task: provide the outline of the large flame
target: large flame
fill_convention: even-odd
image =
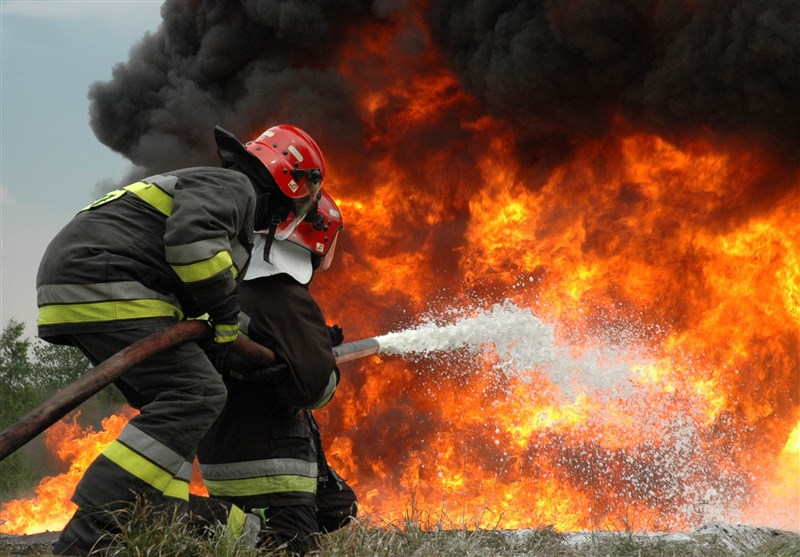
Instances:
[[[60,475],[44,478],[35,489],[35,496],[30,499],[22,499],[3,503],[0,507],[0,532],[11,534],[29,534],[52,530],[61,530],[76,508],[70,500],[74,487],[92,460],[118,435],[133,413],[130,408],[115,416],[108,417],[102,421],[102,431],[96,431],[92,428],[82,428],[78,423],[79,412],[53,425],[45,434],[45,445],[59,460],[69,467],[68,471]]]
[[[404,18],[361,29],[342,49],[340,72],[360,88],[361,120],[370,138],[363,153],[339,153],[331,146],[329,183],[347,222],[333,269],[317,278],[313,288],[330,321],[342,324],[350,341],[415,325],[427,314],[470,315],[507,300],[553,326],[560,365],[505,370],[492,350],[410,358],[385,355],[342,366],[342,382],[332,405],[319,413],[329,461],[354,486],[363,510],[396,523],[411,515],[447,525],[513,528],[552,525],[560,529],[689,529],[716,518],[800,530],[800,265],[796,248],[800,239],[800,173],[760,147],[706,136],[670,138],[640,131],[620,120],[602,140],[574,140],[571,156],[554,165],[525,157],[511,131],[464,92],[431,47],[423,27],[410,10]],[[0,532],[30,532],[63,526],[69,509],[59,519],[23,512],[42,502],[4,503]],[[411,37],[420,43],[418,56],[386,62],[395,42]],[[71,458],[94,455],[78,447]],[[65,486],[56,496],[65,502],[70,492]]]
[[[431,49],[399,69],[396,57],[380,56],[408,36],[397,29],[370,28],[346,47],[341,72],[362,87],[362,120],[371,134],[371,176],[336,174],[334,188],[348,225],[337,269],[319,278],[314,289],[332,319],[343,323],[353,339],[416,323],[422,314],[487,306],[508,299],[555,326],[557,348],[571,355],[572,374],[565,390],[563,370],[545,367],[500,374],[491,356],[468,354],[407,362],[395,356],[378,357],[344,371],[341,392],[323,417],[330,459],[354,485],[366,510],[398,522],[411,506],[439,521],[476,526],[525,527],[686,529],[716,518],[800,528],[800,470],[797,441],[800,418],[798,258],[800,174],[757,146],[717,141],[712,136],[672,139],[638,131],[620,120],[602,140],[575,140],[571,158],[553,166],[527,161],[503,121],[489,117],[460,88]],[[411,13],[401,25],[425,35]]]

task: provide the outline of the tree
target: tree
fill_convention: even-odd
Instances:
[[[29,384],[28,379],[32,374],[32,367],[29,359],[30,341],[22,338],[24,327],[22,323],[11,320],[0,334],[0,398],[3,402],[0,406],[0,428],[4,429],[10,425],[28,409],[34,408],[38,399],[38,394]],[[0,499],[21,484],[28,484],[35,480],[34,474],[25,461],[21,453],[15,453],[0,461]]]
[[[4,428],[9,425],[27,409],[34,408],[38,395],[30,380],[34,375],[34,369],[30,359],[31,340],[22,338],[24,325],[12,319],[0,334],[0,399],[4,401],[0,408],[0,427]]]

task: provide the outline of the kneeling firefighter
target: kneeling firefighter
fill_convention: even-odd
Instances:
[[[318,534],[340,528],[356,515],[357,507],[356,496],[344,480],[329,467],[323,453],[319,430],[311,411],[329,403],[338,382],[339,374],[331,346],[343,342],[343,334],[339,326],[328,327],[321,311],[307,287],[315,271],[327,270],[331,262],[342,220],[336,205],[323,189],[316,209],[284,240],[271,241],[267,234],[256,234],[253,258],[240,289],[240,305],[249,322],[241,326],[251,339],[273,349],[280,364],[268,370],[246,370],[246,364],[231,358],[223,374],[229,395],[224,409],[200,444],[198,451],[201,472],[210,496],[262,518],[260,544],[286,549],[293,554],[301,555],[318,548]]]

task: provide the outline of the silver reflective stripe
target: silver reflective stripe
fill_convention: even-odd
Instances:
[[[200,470],[203,477],[208,480],[230,480],[243,479],[266,476],[287,475],[295,475],[316,478],[318,473],[317,463],[304,461],[299,459],[283,458],[285,459],[271,459],[220,464],[200,464]]]
[[[237,239],[234,238],[230,243],[232,259],[236,268],[240,273],[245,267],[250,258],[250,251],[242,246]]]
[[[167,470],[175,476],[184,471],[183,468],[187,463],[184,457],[171,449],[154,438],[128,423],[122,431],[116,440]],[[191,478],[191,464],[189,464],[189,478]]]
[[[165,247],[166,260],[172,264],[188,264],[208,259],[222,251],[226,251],[230,249],[230,245],[227,238],[221,237],[217,238],[211,238],[187,244],[168,246]]]
[[[184,462],[178,472],[175,476],[177,479],[189,482],[191,481],[192,477],[193,466],[191,462],[185,461]]]
[[[251,321],[250,317],[246,314],[244,312],[240,311],[238,318],[239,318],[239,331],[245,335],[249,337],[249,328]]]
[[[170,195],[174,196],[175,186],[179,179],[175,176],[166,176],[157,174],[146,178],[141,181],[154,184]]]
[[[151,289],[136,281],[120,281],[120,282],[86,284],[50,284],[40,285],[37,289],[37,302],[39,306],[54,304],[63,304],[86,303],[113,300],[128,300],[151,299],[161,300],[170,303],[179,307],[179,302],[175,296],[163,294]]]

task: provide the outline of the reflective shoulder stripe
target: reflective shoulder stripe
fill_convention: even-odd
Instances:
[[[236,277],[236,271],[232,264],[232,260],[228,251],[220,251],[215,255],[208,259],[187,265],[171,265],[181,280],[185,283],[189,283],[202,281],[230,268]]]
[[[186,484],[186,496],[184,500],[188,500],[188,482],[176,478],[170,473],[116,440],[106,447],[102,454],[122,469],[166,495],[183,499],[183,489],[179,484]]]
[[[155,175],[120,189],[109,192],[80,210],[79,213],[85,211],[90,210],[115,200],[123,196],[127,191],[135,194],[152,206],[167,216],[171,215],[174,192],[178,179],[176,176]]]
[[[174,196],[175,191],[175,187],[178,182],[178,177],[174,175],[165,175],[157,174],[145,178],[142,182],[153,184],[158,186],[163,191],[170,196]]]
[[[179,320],[183,320],[183,313],[181,309],[169,303],[158,300],[122,300],[101,302],[70,304],[56,304],[39,307],[38,320],[38,325],[50,325],[70,323],[88,323],[132,319],[138,319],[164,317],[170,317]]]
[[[317,479],[302,476],[280,475],[237,480],[204,480],[210,496],[219,497],[243,497],[286,492],[302,492],[315,494],[317,490]]]
[[[172,215],[173,199],[172,195],[164,191],[155,183],[137,182],[122,189],[133,193],[166,216]]]
[[[93,209],[96,207],[100,206],[117,199],[126,193],[124,189],[119,189],[107,193],[90,204],[80,209],[79,213],[82,212]]]

